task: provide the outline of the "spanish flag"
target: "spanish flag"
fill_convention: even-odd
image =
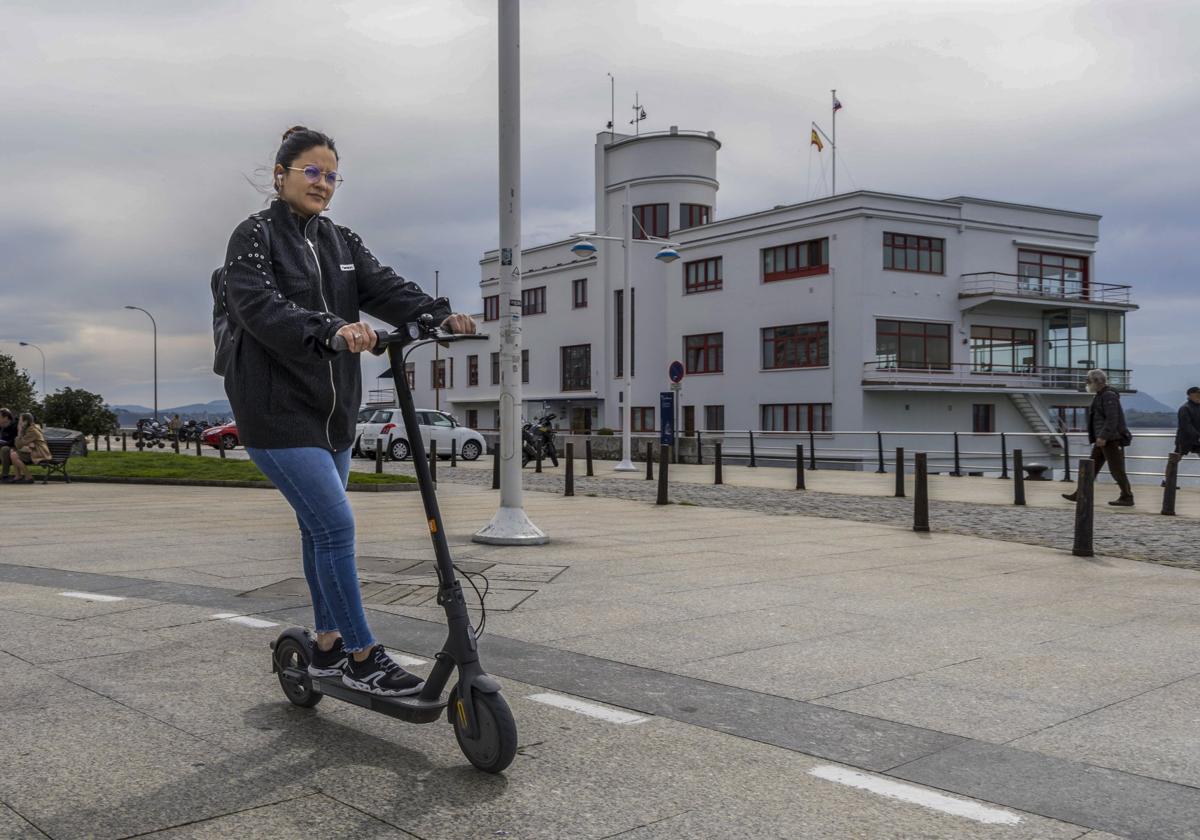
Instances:
[[[823,150],[823,144],[815,128],[811,129],[811,139],[810,144],[816,146],[819,152]]]

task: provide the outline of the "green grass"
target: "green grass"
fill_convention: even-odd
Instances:
[[[136,478],[156,478],[243,481],[267,481],[261,472],[250,460],[228,459],[169,453],[105,452],[91,452],[85,457],[72,457],[68,465],[68,472],[73,476]],[[350,484],[406,484],[415,482],[414,477],[403,475],[366,473],[350,471]]]

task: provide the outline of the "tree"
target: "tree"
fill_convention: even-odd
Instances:
[[[0,407],[6,407],[14,412],[31,411],[38,416],[40,407],[33,384],[27,374],[17,368],[14,358],[0,352]]]
[[[43,425],[60,427],[82,432],[86,435],[110,434],[117,426],[117,416],[105,403],[102,396],[80,389],[75,389],[67,387],[47,396],[43,413]]]

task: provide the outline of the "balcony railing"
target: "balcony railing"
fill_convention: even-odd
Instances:
[[[862,383],[866,385],[918,386],[935,386],[951,388],[977,388],[982,387],[1013,391],[1045,390],[1085,392],[1087,370],[1067,368],[1024,365],[989,368],[969,363],[953,363],[940,366],[917,367],[900,365],[889,361],[876,361],[864,363]],[[1111,386],[1122,391],[1131,390],[1131,370],[1110,369],[1106,371]]]
[[[980,272],[961,275],[959,296],[964,297],[991,295],[1025,297],[1038,299],[1130,305],[1130,286],[1079,280],[1041,278],[995,272]]]

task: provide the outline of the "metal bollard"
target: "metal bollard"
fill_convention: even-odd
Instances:
[[[225,446],[221,443],[219,441],[217,447],[219,452],[219,456],[222,460],[226,458],[226,453]]]
[[[200,437],[198,436],[195,441],[196,445],[196,457],[202,457],[202,443]]]
[[[951,475],[955,477],[961,477],[962,475],[960,459],[960,453],[959,434],[956,430],[953,434],[954,460],[954,468]]]
[[[723,466],[722,451],[722,444],[719,442],[714,444],[714,485],[719,485],[723,484],[723,479],[722,470]]]
[[[806,489],[804,469],[804,449],[802,444],[796,444],[796,476],[795,489],[800,490]]]
[[[660,465],[657,498],[656,505],[666,505],[669,503],[668,498],[668,471],[670,460],[670,447],[664,446],[660,448]]]
[[[564,496],[570,497],[574,495],[574,454],[573,443],[567,442],[565,445],[565,454],[566,458],[565,469],[565,483]]]
[[[180,448],[179,439],[177,435],[172,438],[172,447],[175,454],[180,454]]]
[[[121,451],[123,452],[127,451],[127,437],[126,432],[122,431],[121,436]]]
[[[748,429],[749,441],[749,454],[750,458],[749,463],[749,467],[756,467],[755,447],[754,442],[753,431]]]
[[[1172,516],[1176,515],[1175,506],[1179,464],[1183,456],[1177,452],[1173,452],[1168,456],[1161,514]]]
[[[696,447],[696,465],[703,465],[704,461],[703,462],[702,442],[701,433],[698,429],[695,433]]]
[[[905,466],[904,462],[905,454],[903,447],[897,447],[895,453],[895,470],[896,474],[895,485],[895,498],[903,498],[906,496],[904,475],[905,471]]]
[[[645,457],[646,465],[646,471],[645,480],[653,480],[654,476],[653,470],[654,460],[653,442],[647,442]]]
[[[111,435],[106,434],[105,439],[106,447],[106,451],[111,451]]]
[[[452,438],[451,445],[451,454],[450,465],[453,469],[457,467],[457,440]]]
[[[1002,432],[1000,437],[1001,441],[1002,470],[1001,479],[1009,479],[1008,462],[1008,457],[1006,441],[1006,434]]]
[[[927,470],[927,453],[919,452],[915,454],[914,517],[913,531],[918,532],[926,532],[930,531],[929,520]]]
[[[431,480],[436,483],[437,479],[437,444],[436,440],[431,440],[429,451],[429,467]]]
[[[816,456],[815,437],[814,430],[810,428],[809,431],[809,470],[817,470]]]
[[[1023,463],[1023,450],[1018,448],[1014,450],[1013,454],[1014,464],[1014,472],[1013,476],[1014,484],[1014,500],[1013,504],[1019,506],[1025,506],[1026,504],[1024,480],[1025,482]]]
[[[881,431],[877,431],[877,440],[878,462],[876,473],[881,474],[887,473],[886,472],[884,461],[883,440]]]
[[[1072,555],[1082,557],[1094,557],[1093,542],[1093,525],[1094,517],[1093,500],[1094,496],[1093,463],[1090,459],[1081,459],[1078,468],[1078,485],[1076,503],[1074,542]]]
[[[383,458],[383,447],[381,439],[377,438],[375,446],[375,474],[382,474],[383,470],[383,466],[382,462]]]
[[[99,436],[97,432],[94,436],[94,444],[93,451],[99,452],[100,448],[99,441]]]
[[[500,442],[498,439],[493,450],[493,463],[492,490],[500,490]]]
[[[586,477],[594,477],[592,443],[590,437],[585,440]]]
[[[1063,481],[1071,482],[1070,452],[1069,435],[1064,433],[1062,437],[1064,448],[1064,466],[1065,468]]]

